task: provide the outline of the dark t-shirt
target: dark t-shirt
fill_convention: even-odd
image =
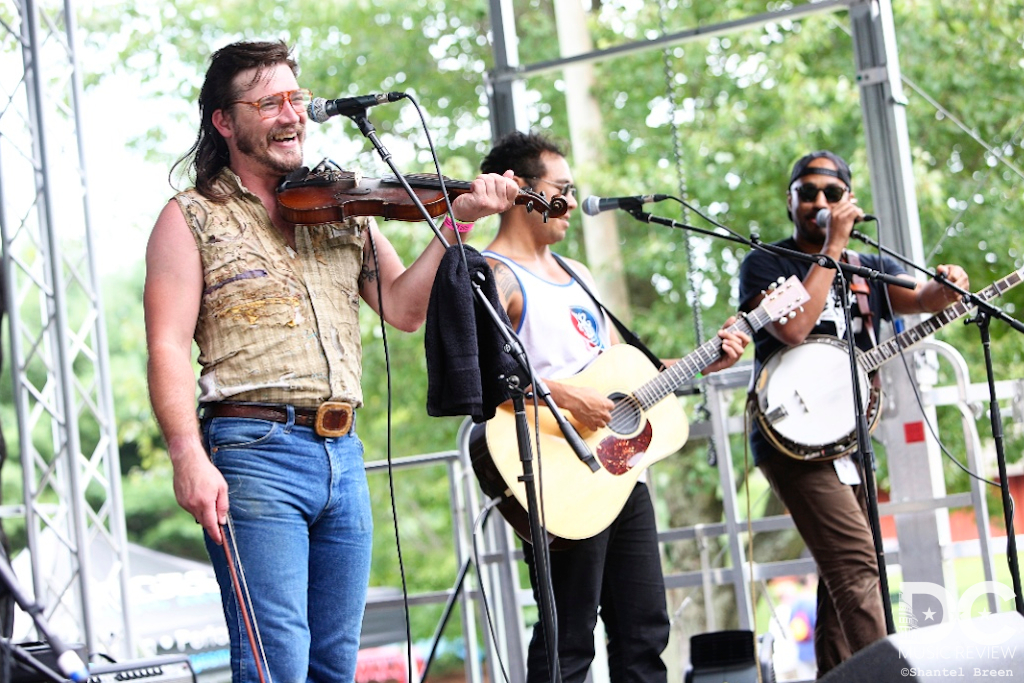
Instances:
[[[760,250],[753,250],[746,257],[740,267],[739,296],[741,310],[748,311],[754,307],[750,303],[780,277],[785,278],[795,275],[802,281],[811,267],[811,263],[787,258]],[[810,334],[840,336],[839,331],[845,328],[844,314],[833,289],[821,316]],[[884,284],[875,282],[870,285],[869,303],[876,340],[879,334],[881,319],[893,318],[886,302]],[[785,345],[763,328],[754,335],[755,353],[755,378],[766,359]],[[892,275],[905,274],[905,269],[894,259],[887,257],[881,259],[877,254],[858,254],[862,266]],[[864,351],[873,347],[870,337],[863,329],[863,321],[855,298],[851,296],[851,318],[857,346]],[[756,464],[774,450],[761,434],[755,419],[751,436],[751,444]],[[788,238],[773,244],[791,250],[799,250],[795,240]]]

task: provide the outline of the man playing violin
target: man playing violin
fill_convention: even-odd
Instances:
[[[404,331],[416,330],[424,320],[431,284],[445,248],[434,240],[408,269],[371,218],[299,227],[282,219],[274,192],[283,175],[301,167],[310,92],[299,87],[296,64],[283,42],[238,42],[215,51],[199,97],[201,127],[192,148],[176,165],[186,163],[196,185],[176,195],[162,210],[148,243],[145,299],[151,402],[168,446],[177,500],[202,526],[220,586],[231,643],[232,676],[236,683],[260,680],[244,620],[248,614],[257,625],[259,659],[276,683],[353,680],[370,565],[372,524],[361,442],[356,434],[354,410],[361,405],[359,297],[384,316],[387,322]],[[509,208],[519,190],[509,173],[480,175],[453,203],[455,218],[466,223]],[[229,564],[245,575],[246,603],[237,602]],[[192,338],[199,347],[199,412],[191,353]]]
[[[572,210],[577,206],[571,170],[560,148],[542,135],[515,132],[499,140],[481,164],[482,171],[511,168],[519,185],[550,195],[563,195],[569,202],[570,213],[544,221],[543,216],[519,206],[502,213],[498,235],[483,253],[494,271],[499,296],[538,376],[545,381],[557,405],[584,427],[595,431],[608,425],[614,403],[595,388],[558,382],[581,371],[619,339],[595,301],[577,281],[578,275],[592,292],[596,286],[588,269],[577,261],[568,261],[575,275],[562,268],[550,248],[565,238]],[[612,683],[635,681],[664,683],[668,675],[661,654],[669,640],[669,624],[654,510],[646,483],[640,480],[612,525],[594,537],[572,542],[568,549],[552,551],[550,568],[557,623],[558,650],[562,679],[567,683],[583,683],[595,654],[594,630],[600,612],[608,638],[609,667]],[[528,683],[548,681],[548,659],[542,621],[535,625],[528,653]],[[709,373],[735,364],[749,340],[745,335],[722,331],[722,357],[704,370]],[[536,598],[537,585],[532,548],[525,553]]]
[[[786,505],[819,570],[818,600],[814,641],[819,677],[886,633],[878,567],[859,472],[850,454],[834,460],[800,461],[778,451],[765,436],[754,419],[750,442],[754,458],[782,502]],[[824,254],[836,260],[859,261],[862,266],[894,275],[907,274],[895,259],[869,254],[854,255],[847,248],[855,222],[865,215],[856,202],[848,163],[831,151],[817,151],[800,158],[793,167],[786,195],[788,212],[793,224],[792,236],[775,244],[809,254]],[[742,310],[753,310],[761,301],[764,291],[780,276],[798,275],[811,298],[786,325],[770,324],[755,334],[755,378],[768,357],[777,350],[803,343],[811,334],[845,337],[845,314],[833,288],[836,270],[753,250],[741,264],[739,294]],[[909,289],[892,285],[854,284],[851,310],[854,339],[863,351],[875,346],[882,318],[891,319],[892,315],[941,311],[958,298],[955,291],[934,280]],[[942,264],[935,269],[964,290],[970,285],[962,267]],[[829,209],[831,217],[826,226],[818,223],[819,210]]]

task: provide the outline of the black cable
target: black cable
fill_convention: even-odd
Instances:
[[[397,554],[402,586],[405,626],[407,641],[407,665],[411,676],[413,671],[411,625],[407,582],[402,554],[392,464],[392,428],[393,406],[391,369],[385,319],[381,280],[379,275],[380,265],[371,232],[371,245],[378,270],[377,284],[379,313],[385,359],[387,382],[387,455],[389,487]],[[406,94],[405,98],[412,103],[421,121],[422,127],[437,175],[439,187],[454,227],[456,221],[449,195],[447,191],[436,150],[422,109],[414,96]],[[454,233],[463,263],[468,271],[468,262],[461,233],[456,229]],[[506,681],[508,680],[500,655],[496,655]],[[485,596],[481,589],[481,593],[490,626],[490,618]]]
[[[936,427],[928,417],[918,384],[910,367],[906,353],[907,349],[899,345],[898,350],[900,359],[916,399],[923,421],[942,452],[948,459],[969,476],[977,480],[996,487],[1000,485],[973,472],[956,458],[942,441],[939,436]],[[891,316],[895,314],[887,286],[883,286],[882,290],[886,304]],[[885,274],[885,261],[883,252],[878,249],[879,259],[879,271]],[[879,238],[882,233],[881,226],[879,226]]]
[[[367,229],[375,267],[377,272],[376,283],[378,302],[378,310],[384,355],[386,378],[386,455],[390,501],[402,591],[407,648],[408,671],[413,673],[412,662],[412,644],[407,582],[401,545],[394,483],[392,437],[393,402],[391,368],[382,288],[381,265],[372,229]]]
[[[407,671],[412,675],[413,667],[411,625],[408,587],[401,544],[394,482],[392,437],[393,433],[393,398],[391,366],[382,288],[381,266],[372,230],[368,230],[371,248],[377,272],[376,284],[378,299],[378,309],[386,374],[386,455],[390,503],[402,591],[406,640]],[[421,119],[438,175],[441,191],[453,220],[455,220],[437,157],[421,107],[412,95],[405,95],[413,104]],[[455,230],[457,244],[462,249],[461,235]],[[463,258],[465,262],[465,255],[463,250]]]
[[[439,186],[447,208],[446,212],[452,221],[452,225],[456,226],[456,221],[450,199],[445,184],[436,150],[428,128],[424,113],[418,102],[414,96],[407,94],[405,98],[410,100],[419,116],[431,155],[432,160],[438,177]],[[453,231],[456,238],[456,243],[459,248],[463,263],[466,267],[468,273],[468,263],[461,234],[457,229]]]
[[[405,607],[406,632],[409,645],[407,650],[409,671],[412,672],[412,643],[408,604],[408,594],[401,550],[392,472],[391,434],[392,426],[392,405],[390,361],[388,351],[380,278],[378,277],[378,295],[387,377],[388,408],[387,423],[387,456],[391,501],[399,563],[403,589],[403,600]],[[406,98],[412,103],[420,119],[438,178],[440,189],[446,205],[447,211],[454,225],[456,220],[441,170],[439,161],[422,108],[413,96],[407,94]],[[539,398],[535,390],[533,394],[535,430],[535,438],[538,464],[537,483],[540,500],[540,514],[543,521],[543,483],[540,450]],[[458,230],[454,230],[456,242],[468,274],[469,269],[462,236]],[[543,552],[546,556],[547,565],[550,566],[550,550],[545,538],[543,542]],[[507,675],[500,654],[495,653],[507,682]],[[490,619],[485,596],[481,593],[486,613]],[[554,629],[557,638],[557,615],[553,615]],[[371,236],[371,244],[376,262],[376,248]],[[518,336],[510,329],[511,335],[519,342]],[[528,370],[533,377],[532,366]]]
[[[488,501],[478,517],[471,535],[471,542],[475,565],[477,570],[479,589],[486,620],[488,632],[494,647],[495,656],[505,683],[509,683],[509,677],[498,648],[497,636],[488,602],[481,571],[482,565],[479,558],[479,552],[476,541],[479,529],[486,520],[488,511],[498,503],[500,499],[495,498]]]
[[[960,469],[970,477],[996,488],[1002,488],[1000,484],[975,473],[959,461],[949,450],[939,437],[935,425],[928,418],[922,397],[909,365],[904,349],[900,346],[899,355],[910,384],[914,392],[915,398],[922,416],[922,420],[944,455]],[[1015,502],[1011,493],[1009,497],[1010,505],[1006,513],[1008,524],[1007,534],[1013,526]],[[892,315],[893,309],[887,286],[883,288],[887,307]],[[884,273],[884,256],[879,248],[879,255],[880,271]],[[881,235],[881,228],[878,233]]]

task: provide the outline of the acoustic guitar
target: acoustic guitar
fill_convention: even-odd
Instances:
[[[606,529],[619,514],[644,469],[678,451],[688,439],[688,421],[679,400],[668,400],[674,391],[720,357],[722,340],[717,336],[660,373],[642,352],[626,344],[613,345],[581,372],[558,382],[598,389],[615,403],[609,426],[592,432],[566,415],[602,466],[594,473],[579,459],[565,440],[551,412],[544,406],[539,415],[540,432],[537,474],[542,483],[535,484],[543,516],[542,523],[550,537],[573,540],[589,538]],[[518,479],[522,473],[513,408],[505,403],[491,420],[474,428],[469,439],[470,456],[483,492],[493,498],[499,498],[498,509],[521,537],[530,541],[530,529],[526,509],[526,486]],[[729,330],[751,335],[768,323],[784,319],[810,298],[796,276],[772,286],[756,310],[738,317]],[[527,410],[533,440],[534,411],[531,406]]]

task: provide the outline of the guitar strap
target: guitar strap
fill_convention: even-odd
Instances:
[[[604,306],[593,293],[582,278],[580,278],[558,254],[551,252],[556,261],[580,286],[593,300],[600,310],[610,319],[625,342],[643,352],[652,363],[660,370],[664,367],[662,361],[640,340],[638,336],[634,333],[620,321],[608,310]]]
[[[869,297],[870,293],[870,283],[860,275],[854,274],[851,281],[850,290],[855,295],[863,323],[866,327],[866,332],[870,341],[871,347],[877,346]],[[845,250],[844,255],[844,260],[854,266],[861,266],[859,255],[855,251]]]

